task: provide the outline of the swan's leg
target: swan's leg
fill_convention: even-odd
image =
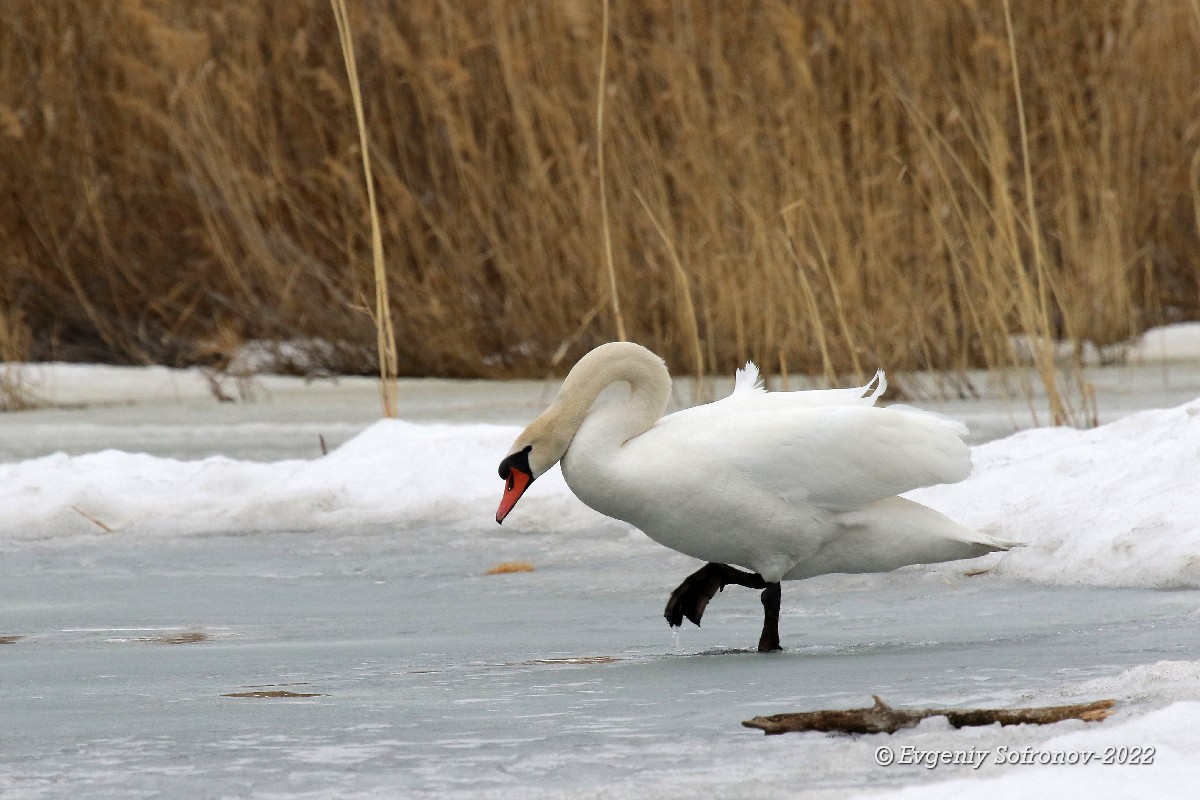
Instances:
[[[761,595],[761,599],[764,609],[764,624],[758,647],[759,652],[769,652],[783,650],[780,644],[778,627],[781,599],[781,587],[779,583],[768,583]]]
[[[758,589],[765,588],[769,586],[758,573],[746,572],[722,563],[709,563],[685,579],[672,593],[667,603],[664,616],[671,627],[681,626],[684,616],[698,626],[708,603],[715,594],[727,585],[732,584]]]

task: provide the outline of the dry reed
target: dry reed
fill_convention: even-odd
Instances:
[[[746,358],[832,380],[887,369],[1002,367],[1020,360],[1014,333],[1030,342],[1042,381],[1063,395],[1055,417],[1071,414],[1070,378],[1041,345],[1051,337],[1109,345],[1152,323],[1200,317],[1200,22],[1195,3],[1116,0],[1012,4],[984,0],[940,3],[611,1],[608,31],[596,3],[384,1],[346,3],[365,112],[364,144],[358,142],[334,17],[324,0],[282,0],[268,4],[11,0],[0,23],[0,220],[0,310],[29,329],[28,357],[184,364],[212,360],[246,340],[320,340],[324,367],[366,374],[379,366],[371,319],[360,312],[374,276],[369,198],[359,159],[369,144],[392,295],[401,375],[532,376],[618,334],[614,317],[600,313],[617,295],[593,267],[606,251],[604,216],[625,335],[662,353],[677,371],[727,372]]]
[[[371,246],[375,293],[375,311],[372,318],[376,328],[382,411],[384,417],[395,418],[398,414],[398,368],[395,335],[391,315],[391,305],[374,182],[371,166],[369,143],[353,42],[344,0],[330,0],[337,25],[341,50],[345,61],[359,138],[359,146],[367,195],[371,237]]]

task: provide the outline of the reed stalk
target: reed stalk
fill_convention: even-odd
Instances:
[[[331,0],[352,98],[367,197],[371,234],[371,246],[375,293],[375,311],[373,318],[376,329],[379,366],[381,407],[383,416],[387,418],[398,417],[398,360],[381,231],[372,170],[368,135],[352,35],[344,0]]]
[[[607,184],[604,155],[605,151],[604,122],[605,99],[607,92],[607,63],[609,32],[609,0],[603,0],[602,7],[601,42],[597,84],[596,117],[596,155],[599,186],[604,265],[608,280],[610,300],[617,340],[626,341],[624,318],[621,312],[617,279],[612,250],[612,239],[609,218]]]

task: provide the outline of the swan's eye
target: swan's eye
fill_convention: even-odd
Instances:
[[[532,444],[519,451],[512,454],[507,457],[500,463],[498,472],[501,478],[509,482],[509,489],[512,489],[512,482],[511,473],[514,469],[532,477],[532,471],[529,464],[528,456],[532,449]]]

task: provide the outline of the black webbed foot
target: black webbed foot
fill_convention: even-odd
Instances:
[[[718,573],[710,568],[716,565],[709,564],[686,578],[671,594],[666,605],[664,616],[671,627],[680,627],[685,617],[698,626],[708,603],[715,594],[723,589],[724,585]]]
[[[758,574],[745,572],[724,564],[716,563],[709,563],[685,579],[672,593],[666,605],[664,616],[671,627],[681,626],[684,617],[699,626],[703,614],[710,600],[727,585],[732,583],[750,588],[766,588],[767,584]]]

